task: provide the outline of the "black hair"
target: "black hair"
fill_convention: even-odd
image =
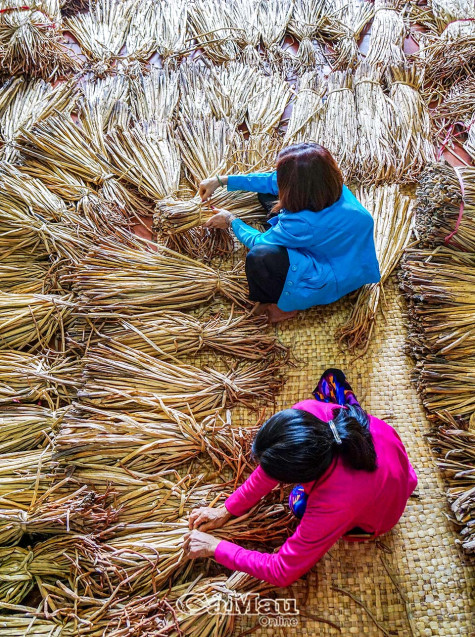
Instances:
[[[338,443],[328,423],[306,411],[297,409],[289,409],[278,412],[262,425],[253,442],[252,451],[265,473],[276,480],[289,483],[314,481],[319,479],[339,456],[349,468],[371,472],[376,470],[376,454],[371,434],[369,430],[369,418],[366,412],[360,407],[352,405],[333,409],[333,421],[342,444]]]

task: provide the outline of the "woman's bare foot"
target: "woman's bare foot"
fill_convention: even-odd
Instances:
[[[269,319],[270,323],[278,323],[292,318],[296,316],[298,312],[298,310],[291,311],[287,312],[283,311],[278,308],[277,304],[269,304],[266,309]]]

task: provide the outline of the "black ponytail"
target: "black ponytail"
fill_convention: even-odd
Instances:
[[[371,434],[369,430],[369,417],[362,408],[353,405],[334,409],[333,418],[337,433],[336,437],[327,422],[321,420],[307,411],[295,409],[288,409],[274,414],[259,430],[254,440],[252,450],[254,455],[267,475],[282,482],[291,483],[317,481],[340,455],[347,466],[359,470],[374,471],[376,467],[376,455]],[[337,440],[337,436],[341,441],[340,445]]]

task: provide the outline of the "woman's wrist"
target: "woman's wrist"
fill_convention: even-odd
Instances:
[[[218,182],[218,185],[222,187],[226,187],[228,182],[228,176],[224,176],[218,175],[216,178]]]
[[[232,221],[237,218],[236,217],[233,213],[229,212],[227,212],[227,216],[226,216],[228,224],[228,227],[231,227]]]

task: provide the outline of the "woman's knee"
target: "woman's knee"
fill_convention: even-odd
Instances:
[[[285,247],[274,245],[269,245],[259,244],[252,247],[246,258],[246,262],[252,264],[262,264],[271,262],[278,258],[282,258],[287,251]]]

